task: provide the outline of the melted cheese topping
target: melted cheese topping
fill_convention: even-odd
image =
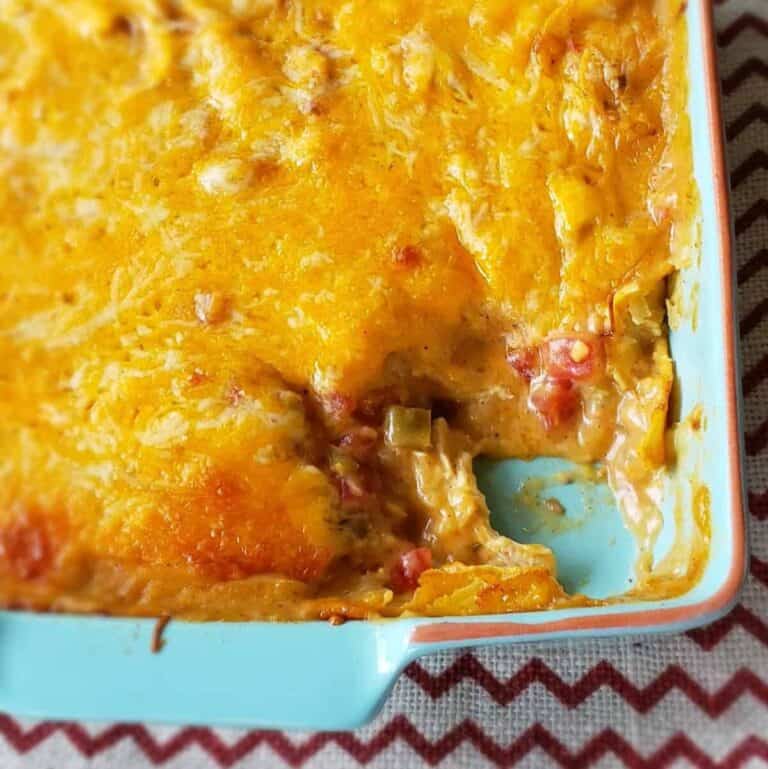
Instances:
[[[678,3],[647,0],[454,0],[438,3],[309,0],[0,0],[0,554],[0,598],[10,605],[223,618],[478,612],[543,607],[567,600],[554,580],[554,560],[545,548],[519,545],[493,532],[470,465],[479,451],[505,456],[564,455],[580,461],[603,460],[641,550],[639,569],[646,572],[660,517],[647,490],[664,462],[664,433],[672,370],[666,351],[663,279],[676,268],[693,205],[681,46],[684,28]],[[432,410],[435,421],[423,446],[391,445],[383,436],[384,413],[393,405]],[[405,552],[427,546],[435,562],[418,591],[392,577]]]

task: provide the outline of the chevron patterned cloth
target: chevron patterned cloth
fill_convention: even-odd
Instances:
[[[375,723],[355,732],[306,734],[197,728],[31,722],[0,715],[0,769],[216,769],[221,766],[233,769],[343,769],[365,765],[374,769],[521,767],[579,769],[590,767],[745,769],[768,767],[768,0],[716,0],[716,17],[735,222],[744,377],[751,547],[750,577],[740,603],[730,615],[711,626],[676,637],[493,648],[470,653],[438,654],[408,667]]]

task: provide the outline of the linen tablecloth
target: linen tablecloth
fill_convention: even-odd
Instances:
[[[380,715],[371,725],[354,732],[306,734],[195,728],[32,722],[0,714],[0,769],[145,769],[159,765],[171,769],[280,769],[287,767],[342,769],[361,766],[407,769],[423,767],[592,767],[751,769],[768,766],[768,0],[717,0],[715,8],[735,225],[743,359],[751,552],[749,580],[739,604],[729,616],[709,627],[675,637],[494,648],[470,653],[439,653],[407,668]]]

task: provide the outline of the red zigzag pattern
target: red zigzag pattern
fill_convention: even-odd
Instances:
[[[768,107],[761,103],[754,103],[726,127],[726,137],[729,142],[734,140],[744,131],[755,122],[760,122],[768,124]]]
[[[743,392],[745,397],[749,395],[763,380],[768,374],[768,353],[766,353],[757,364],[756,364],[744,374],[742,381]]]
[[[765,562],[756,556],[752,556],[750,566],[750,573],[755,579],[761,582],[764,586],[768,587],[768,562]]]
[[[764,645],[768,647],[768,626],[763,620],[744,605],[739,604],[726,616],[707,626],[689,631],[685,634],[707,652],[711,650],[736,627],[741,627]]]
[[[751,256],[745,264],[738,270],[737,279],[739,285],[744,283],[768,264],[768,248],[761,248]]]
[[[754,30],[759,36],[768,37],[768,21],[752,13],[748,12],[740,15],[717,34],[717,42],[720,47],[727,47],[737,39],[741,34],[747,30]]]
[[[756,456],[761,453],[768,443],[768,419],[766,419],[756,428],[746,433],[745,438],[745,445],[748,456]],[[766,366],[768,366],[768,359],[764,359]]]
[[[739,669],[717,692],[709,693],[680,666],[671,664],[647,686],[638,687],[607,661],[603,660],[572,684],[565,681],[539,658],[532,659],[506,681],[500,681],[470,652],[460,657],[441,673],[432,676],[420,663],[414,663],[406,669],[405,675],[419,686],[433,699],[439,699],[465,679],[480,686],[500,705],[507,706],[535,684],[541,685],[567,708],[578,707],[604,687],[610,688],[638,713],[645,714],[655,707],[666,695],[677,689],[711,718],[718,718],[737,700],[748,692],[768,707],[768,685],[748,669]]]
[[[428,764],[436,766],[465,744],[471,745],[486,758],[500,767],[512,767],[538,748],[564,769],[587,769],[612,754],[630,769],[665,769],[681,759],[700,769],[738,769],[755,758],[768,760],[768,742],[757,737],[747,737],[719,762],[712,759],[684,734],[677,733],[650,755],[644,756],[612,729],[605,729],[591,738],[580,750],[572,751],[540,724],[533,725],[508,745],[499,744],[470,719],[465,719],[436,740],[429,740],[403,715],[397,715],[369,740],[361,740],[352,733],[318,733],[303,742],[295,743],[279,732],[251,731],[231,745],[227,745],[211,729],[197,728],[182,729],[166,742],[158,741],[142,726],[116,725],[93,737],[77,724],[42,723],[26,732],[9,716],[0,716],[0,734],[21,753],[26,753],[56,732],[63,733],[84,757],[91,757],[108,749],[125,739],[132,739],[154,766],[166,763],[184,750],[196,745],[205,752],[222,768],[231,767],[261,746],[267,746],[288,765],[298,767],[331,744],[336,744],[361,764],[367,764],[398,740],[407,744]]]
[[[729,76],[722,78],[722,87],[724,95],[729,96],[739,89],[744,82],[750,77],[755,76],[764,79],[768,79],[768,63],[755,57],[751,57],[741,64]]]
[[[753,174],[760,170],[768,170],[768,154],[760,148],[751,153],[749,157],[742,162],[732,173],[730,178],[731,182],[731,187],[735,190]]]
[[[749,509],[754,517],[761,521],[768,520],[768,490],[761,493],[749,492],[748,499]]]
[[[757,327],[766,315],[768,315],[768,297],[765,297],[744,316],[740,322],[740,335],[742,339]]]
[[[768,219],[768,200],[764,198],[760,198],[752,204],[748,210],[742,214],[736,217],[735,224],[735,231],[737,236],[744,234],[755,222],[762,218]]]

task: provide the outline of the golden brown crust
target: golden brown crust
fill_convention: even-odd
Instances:
[[[546,547],[520,545],[493,532],[472,472],[472,457],[557,455],[583,462],[608,461],[608,476],[638,539],[645,571],[659,521],[649,489],[665,465],[666,414],[672,375],[666,344],[664,281],[686,255],[683,236],[694,209],[680,39],[685,26],[670,4],[650,0],[397,3],[393,6],[331,0],[237,3],[226,0],[73,0],[66,2],[0,0],[0,396],[0,602],[37,608],[221,619],[381,616],[407,611],[472,613],[543,607],[569,601],[554,581],[554,559]]]

